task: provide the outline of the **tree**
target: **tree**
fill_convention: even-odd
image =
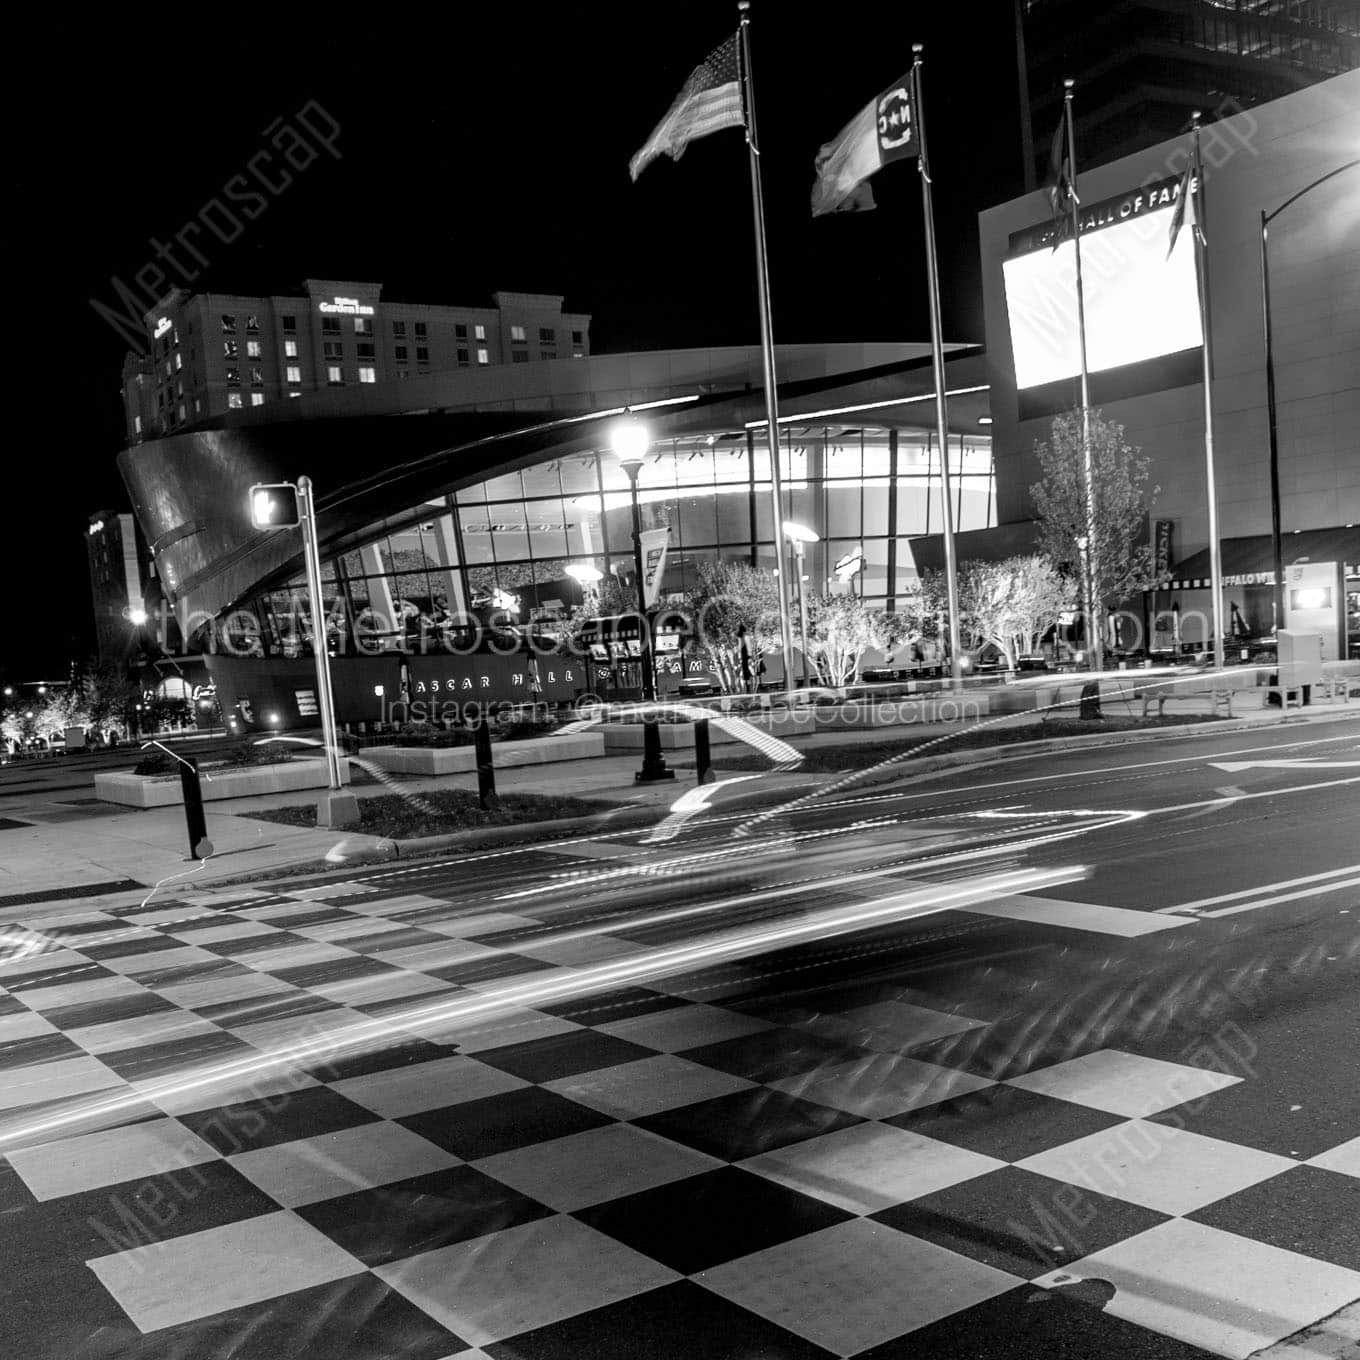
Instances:
[[[115,728],[125,732],[130,729],[136,706],[141,698],[140,687],[135,679],[127,674],[125,666],[116,661],[91,659],[77,682],[80,698],[89,726],[102,735]]]
[[[637,613],[637,591],[612,574],[603,576],[586,595],[583,603],[573,607],[566,622],[566,634],[562,644],[568,649],[580,653],[580,634],[588,621],[598,618],[608,618]]]
[[[909,623],[901,616],[867,608],[859,598],[849,593],[814,597],[807,601],[807,653],[821,683],[838,688],[857,682],[864,653],[872,647],[889,651],[911,633]]]
[[[726,692],[739,692],[746,688],[741,662],[743,641],[747,647],[753,679],[762,654],[778,651],[781,644],[780,599],[776,577],[743,563],[715,561],[702,563],[697,570],[697,584],[686,600],[693,617],[699,653],[708,660]]]
[[[1035,653],[1044,634],[1057,623],[1060,613],[1073,607],[1075,592],[1071,579],[1063,576],[1047,556],[1018,556],[999,562],[966,562],[959,574],[959,605],[962,621],[972,635],[976,646],[989,643],[999,648],[1008,669],[1014,669],[1019,656]]]
[[[1124,426],[1104,420],[1096,409],[1089,412],[1089,439],[1091,470],[1089,502],[1084,465],[1083,412],[1078,408],[1053,418],[1050,440],[1037,442],[1035,450],[1044,478],[1030,488],[1038,517],[1040,545],[1053,561],[1069,569],[1075,579],[1080,600],[1089,599],[1100,616],[1106,604],[1116,604],[1135,593],[1152,587],[1156,580],[1150,544],[1139,541],[1157,487],[1149,487],[1149,460],[1125,440]],[[1087,620],[1087,636],[1097,661],[1100,655],[1100,618]]]

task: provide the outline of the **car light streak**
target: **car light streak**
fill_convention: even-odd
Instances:
[[[368,1019],[315,1038],[289,1043],[249,1059],[234,1059],[180,1076],[144,1082],[134,1091],[91,1100],[0,1130],[0,1148],[13,1148],[49,1140],[83,1123],[112,1117],[132,1107],[234,1081],[244,1082],[261,1074],[357,1049],[401,1031],[437,1026],[446,1028],[486,1021],[502,1014],[705,968],[805,942],[823,940],[875,926],[967,907],[974,903],[1073,882],[1087,876],[1085,865],[987,875],[954,884],[899,890],[863,903],[829,908],[803,916],[734,929],[658,950],[645,949],[621,958],[581,968],[560,968],[547,977],[537,974],[472,996],[462,995],[435,1002],[420,1002],[382,1019]]]

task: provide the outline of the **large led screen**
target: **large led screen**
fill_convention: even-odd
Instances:
[[[1168,243],[1172,209],[1166,208],[1081,233],[1081,252],[1088,368],[1091,375],[1200,347],[1202,341],[1192,229],[1182,229],[1168,258]],[[1054,249],[1048,243],[1004,261],[1003,268],[1017,386],[1021,391],[1080,375],[1080,363],[1075,246],[1069,238]]]

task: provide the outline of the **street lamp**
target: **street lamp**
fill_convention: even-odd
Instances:
[[[1282,549],[1276,397],[1272,337],[1268,249],[1268,227],[1271,222],[1299,199],[1336,176],[1360,165],[1360,159],[1355,159],[1331,170],[1297,192],[1271,212],[1260,211],[1260,251],[1268,415],[1272,553],[1274,576],[1274,622],[1277,630],[1285,626],[1283,553]]]
[[[657,696],[650,623],[647,607],[642,544],[641,516],[638,495],[638,475],[644,463],[650,442],[649,431],[643,423],[630,416],[614,425],[610,434],[611,447],[618,462],[629,477],[635,572],[641,639],[642,692],[645,703],[655,703]],[[673,779],[675,774],[667,768],[661,753],[659,731],[654,721],[644,723],[644,756],[642,768],[635,776],[637,783]]]
[[[819,535],[811,529],[797,522],[785,521],[784,526],[785,535],[793,545],[796,561],[795,577],[797,589],[797,600],[799,612],[801,652],[805,671],[808,664],[807,633],[807,621],[804,583],[804,556],[806,544],[819,542]]]
[[[588,596],[593,593],[599,582],[603,577],[603,573],[592,563],[570,563],[565,568],[566,573],[575,580],[582,588],[584,594]]]

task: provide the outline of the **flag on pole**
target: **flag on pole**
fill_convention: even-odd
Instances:
[[[868,179],[889,161],[919,157],[918,123],[911,98],[909,77],[905,77],[868,103],[840,132],[835,140],[821,147],[815,160],[816,181],[812,190],[812,216],[870,210],[875,206]]]
[[[1063,217],[1072,202],[1080,206],[1080,201],[1076,194],[1068,152],[1067,133],[1067,113],[1066,108],[1056,130],[1051,145],[1047,192],[1052,213],[1055,233],[1054,246],[1055,251],[1060,241]]]
[[[738,40],[735,33],[713,51],[691,74],[668,111],[630,163],[630,176],[635,182],[644,168],[663,153],[677,160],[690,142],[729,127],[745,126],[740,87]]]
[[[643,560],[645,606],[650,609],[655,606],[658,600],[668,552],[670,530],[668,526],[641,532],[640,540]]]
[[[1204,245],[1204,236],[1199,223],[1196,201],[1197,180],[1192,163],[1186,167],[1180,182],[1170,224],[1167,254],[1167,260],[1171,257],[1182,228],[1188,224],[1199,243]]]

